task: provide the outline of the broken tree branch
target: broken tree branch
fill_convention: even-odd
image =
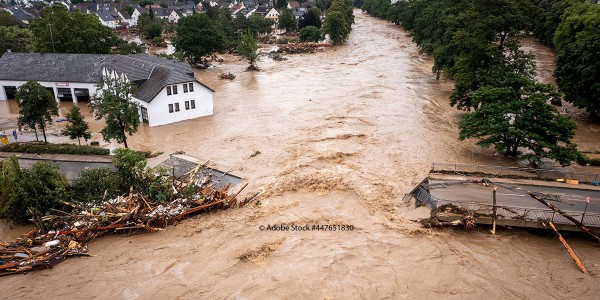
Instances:
[[[550,226],[555,232],[558,236],[559,239],[567,250],[571,257],[572,258],[583,273],[587,273],[586,269],[584,267],[569,245],[556,228],[552,222],[553,221],[548,220],[548,222]]]
[[[579,221],[569,215],[553,205],[536,195],[533,192],[529,191],[527,193],[533,198],[537,200],[551,209],[558,213],[572,222],[579,227],[584,231],[592,236],[598,241],[600,242],[600,236],[591,231]]]

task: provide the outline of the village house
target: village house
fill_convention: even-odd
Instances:
[[[139,105],[140,120],[152,126],[163,125],[213,114],[213,90],[194,78],[193,69],[186,63],[142,54],[126,55],[100,54],[52,54],[7,52],[0,59],[0,101],[14,98],[17,88],[28,81],[36,81],[50,91],[58,101],[86,102],[98,92],[98,86],[104,75],[122,76],[139,87],[131,99]]]
[[[274,21],[277,21],[279,19],[280,13],[275,8],[271,8],[267,13],[265,16],[265,18],[270,19]]]
[[[114,11],[107,7],[102,7],[96,11],[96,15],[99,19],[102,25],[106,26],[112,29],[115,29],[119,27],[121,22],[121,19],[116,11]]]

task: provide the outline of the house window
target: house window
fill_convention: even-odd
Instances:
[[[147,108],[143,107],[141,107],[141,111],[142,121],[147,123],[149,122],[148,115]]]
[[[192,92],[194,91],[193,87],[193,83],[189,83],[189,91]]]
[[[183,84],[183,92],[186,93],[188,92],[188,85],[187,84]]]
[[[171,95],[172,93],[171,86],[167,86],[166,90],[167,88],[167,95]]]
[[[189,101],[185,101],[185,109],[188,110],[190,109],[190,105]],[[184,86],[185,88],[185,85]]]
[[[191,106],[191,109],[195,109],[196,108],[195,104],[195,100],[191,100],[190,102]]]
[[[174,112],[173,108],[173,104],[168,104],[169,109],[169,113],[173,113]]]
[[[177,90],[177,85],[173,85],[175,86],[172,86],[173,94],[177,94],[178,93]]]
[[[179,104],[180,103],[175,103],[175,112],[176,112],[180,111]]]

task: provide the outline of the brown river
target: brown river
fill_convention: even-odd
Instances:
[[[50,270],[0,278],[5,298],[185,299],[464,299],[498,298],[591,299],[599,292],[600,252],[591,240],[566,236],[590,274],[581,274],[560,243],[552,236],[502,228],[495,237],[482,228],[472,232],[424,229],[401,216],[411,208],[401,198],[427,175],[432,161],[504,165],[515,163],[495,155],[490,149],[481,149],[472,141],[458,142],[457,121],[461,113],[447,104],[452,82],[436,81],[431,72],[432,59],[420,54],[406,32],[396,26],[355,11],[356,23],[346,45],[327,48],[315,54],[288,55],[288,61],[276,62],[266,57],[258,62],[261,72],[243,72],[248,65],[234,56],[227,56],[216,68],[196,71],[197,79],[216,89],[214,116],[155,128],[142,127],[130,140],[133,148],[149,150],[160,149],[166,153],[150,162],[155,164],[177,150],[232,168],[251,183],[242,196],[261,190],[260,204],[196,217],[156,233],[132,236],[108,236],[89,245],[93,257],[69,259]],[[354,231],[340,232],[260,231],[260,225],[349,224],[355,227]],[[599,150],[598,126],[578,119],[580,126],[575,141],[586,150]],[[524,46],[542,54],[538,58],[540,79],[551,82],[552,52],[532,40],[525,39]],[[0,108],[0,120],[6,123],[17,111],[13,101]],[[232,72],[238,76],[234,81],[217,79],[220,72]],[[62,104],[62,111],[67,112],[68,104]],[[95,122],[93,126],[96,131],[102,126]]]

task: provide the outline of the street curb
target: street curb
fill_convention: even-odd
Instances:
[[[0,158],[6,158],[10,156],[15,156],[18,158],[34,160],[53,161],[75,162],[96,163],[112,163],[112,158],[108,156],[92,155],[84,155],[62,154],[37,154],[14,152],[0,152]]]

